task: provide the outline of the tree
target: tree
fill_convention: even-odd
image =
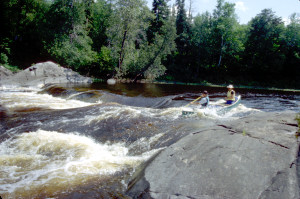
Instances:
[[[174,18],[170,14],[170,10],[167,4],[168,0],[153,0],[153,7],[152,12],[154,16],[150,22],[150,26],[148,27],[147,34],[148,45],[144,45],[143,51],[144,51],[142,58],[144,65],[141,70],[135,78],[136,79],[144,73],[144,76],[150,79],[154,79],[162,75],[166,71],[166,67],[162,63],[171,52],[175,50],[175,43],[176,33],[175,22]]]
[[[284,43],[285,49],[284,53],[286,57],[282,72],[280,74],[284,75],[287,80],[288,78],[289,82],[289,83],[293,83],[293,81],[300,87],[299,83],[298,78],[300,75],[300,14],[294,13],[290,16],[290,23],[286,26],[284,34]]]
[[[216,8],[213,13],[213,28],[212,32],[213,48],[213,55],[217,55],[214,59],[212,65],[220,67],[222,64],[222,60],[224,56],[234,56],[235,52],[240,50],[239,48],[241,45],[237,39],[237,35],[236,28],[238,25],[237,19],[234,8],[235,4],[228,3],[223,0],[218,0]]]
[[[193,0],[189,0],[189,4],[188,17],[189,23],[192,24],[193,16],[192,17],[193,5]]]
[[[194,76],[192,70],[191,71],[193,57],[192,59],[191,54],[191,25],[190,25],[186,15],[185,4],[185,0],[176,0],[176,7],[172,9],[177,11],[176,12],[176,30],[177,38],[175,39],[176,47],[177,50],[173,52],[172,56],[169,57],[168,63],[169,63],[168,67],[168,71],[176,78],[182,81],[187,81],[189,78],[189,82]]]
[[[169,17],[169,9],[167,5],[167,2],[170,0],[153,0],[153,4],[152,13],[154,14],[154,18],[151,20],[150,25],[147,31],[147,38],[149,43],[153,43],[154,41],[155,34],[157,33],[161,35],[162,33],[162,26],[165,24]]]
[[[155,32],[153,41],[154,42],[144,46],[142,53],[141,60],[140,64],[136,64],[143,66],[138,74],[135,78],[135,80],[142,75],[148,79],[154,79],[164,74],[166,70],[166,68],[162,63],[167,57],[169,55],[176,49],[175,42],[176,34],[175,21],[172,17],[168,16],[163,22],[161,27]]]
[[[250,21],[250,31],[245,46],[245,58],[249,69],[252,73],[252,76],[261,81],[273,79],[273,75],[281,71],[285,58],[283,53],[281,52],[282,48],[282,34],[284,29],[284,25],[280,17],[277,17],[274,12],[270,9],[265,9]]]
[[[108,40],[108,45],[111,50],[113,60],[115,64],[116,77],[118,78],[125,75],[129,72],[129,67],[132,62],[138,58],[139,54],[139,50],[136,50],[136,47],[139,48],[140,42],[144,41],[146,37],[144,30],[149,26],[145,21],[150,17],[150,13],[143,1],[139,0],[117,0],[113,8],[113,13],[111,16],[109,26],[107,30]]]
[[[90,25],[88,18],[90,13],[89,8],[92,2],[87,0],[86,1],[66,0],[56,0],[51,6],[47,16],[48,28],[48,33],[45,46],[51,56],[58,62],[62,64],[70,66],[77,70],[82,70],[81,67],[87,67],[95,61],[96,57],[96,53],[92,49],[92,39],[88,36]]]
[[[98,0],[90,6],[90,14],[89,18],[90,26],[89,36],[93,41],[93,46],[92,44],[93,49],[97,52],[100,52],[102,47],[107,45],[107,37],[106,32],[109,25],[109,19],[112,12],[111,4],[107,4],[105,0]]]
[[[172,36],[173,33],[172,24],[168,22],[162,21],[160,28],[157,26],[151,31],[148,29],[150,21],[155,18],[142,0],[128,0],[124,1],[118,0],[114,6],[114,10],[107,33],[109,44],[108,46],[111,51],[111,53],[115,67],[116,72],[115,77],[118,78],[126,76],[134,79],[135,80],[144,77],[153,79],[163,74],[166,68],[161,63],[162,59],[171,51],[173,44],[172,44],[174,36]],[[152,34],[152,42],[148,42],[146,29]],[[158,15],[155,17],[159,17],[162,15]]]
[[[38,61],[42,59],[43,45],[42,40],[43,36],[43,32],[40,27],[41,27],[44,21],[46,13],[49,7],[48,3],[42,0],[26,0],[20,1],[10,0],[6,0],[0,2],[1,12],[1,28],[0,32],[1,36],[0,43],[1,57],[4,57],[10,64],[17,65],[21,67],[27,67],[32,63]]]
[[[89,22],[89,31],[88,36],[92,39],[93,43],[91,44],[92,50],[97,53],[96,58],[93,63],[89,67],[88,73],[100,78],[105,78],[110,77],[114,70],[110,49],[107,48],[108,42],[108,38],[106,34],[109,24],[109,20],[111,16],[112,10],[111,4],[104,0],[97,0],[88,7],[88,14],[87,18]]]
[[[185,0],[176,0],[177,11],[176,26],[176,32],[178,36],[176,39],[176,43],[177,49],[179,52],[179,54],[185,54],[187,49],[188,44],[189,46],[190,36],[190,25],[187,20],[186,11],[184,7],[185,5]]]
[[[213,26],[212,16],[209,12],[205,12],[204,14],[198,15],[194,18],[194,23],[192,27],[192,34],[193,36],[191,41],[192,43],[193,48],[193,52],[195,59],[196,73],[199,75],[204,75],[206,74],[202,74],[210,67],[211,61],[213,56],[211,47],[213,42],[211,34],[212,34],[212,30]]]

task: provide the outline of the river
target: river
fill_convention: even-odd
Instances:
[[[130,198],[125,194],[130,178],[138,167],[160,151],[174,143],[184,136],[190,133],[214,124],[217,120],[235,120],[259,111],[270,112],[279,112],[287,110],[295,112],[300,112],[300,92],[245,89],[237,88],[236,93],[242,96],[242,102],[238,107],[227,113],[220,115],[213,109],[206,109],[194,115],[182,116],[182,107],[197,98],[204,89],[209,92],[211,104],[222,103],[224,99],[226,88],[185,85],[151,84],[122,84],[110,85],[99,83],[90,85],[48,85],[42,88],[23,88],[4,86],[0,87],[0,197],[5,198]]]

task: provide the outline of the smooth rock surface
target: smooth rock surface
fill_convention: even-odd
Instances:
[[[299,199],[299,188],[296,167],[299,145],[295,135],[298,128],[295,118],[297,113],[288,112],[278,113],[265,113],[263,112],[254,114],[238,120],[218,122],[216,126],[203,129],[198,132],[192,133],[183,138],[160,153],[143,171],[143,176],[129,189],[128,194],[134,198],[183,199],[193,198],[202,199],[254,199],[258,198],[279,199]]]
[[[86,77],[84,77],[75,72],[70,69],[64,68],[52,62],[48,61],[49,62],[39,63],[34,65],[28,68],[13,75],[11,75],[7,78],[1,78],[0,83],[0,84],[5,85],[31,86],[39,86],[47,84],[64,83],[91,83],[93,79]]]
[[[8,78],[14,74],[9,70],[4,67],[5,66],[0,66],[0,81]]]

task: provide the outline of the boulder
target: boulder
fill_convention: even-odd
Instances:
[[[129,186],[128,194],[134,198],[183,199],[193,198],[206,199],[236,199],[243,198],[250,199],[254,198],[287,199],[299,199],[299,190],[297,172],[297,161],[299,145],[295,135],[298,129],[297,121],[295,121],[296,113],[287,112],[279,113],[267,113],[261,112],[238,120],[218,122],[216,126],[203,129],[188,135],[164,150],[150,163],[141,171],[138,178],[132,180],[133,184]]]
[[[0,66],[0,81],[8,78],[13,75],[13,72],[9,70],[3,66]]]
[[[111,78],[107,80],[107,84],[111,85],[115,85],[116,83],[116,79]]]
[[[56,83],[91,83],[93,79],[86,77],[84,77],[75,72],[70,69],[62,67],[52,62],[48,61],[49,62],[39,63],[34,65],[7,78],[3,80],[1,78],[0,84],[7,85],[31,86],[39,86],[51,83],[51,84]]]

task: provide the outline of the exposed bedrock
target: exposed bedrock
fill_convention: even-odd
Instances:
[[[298,129],[297,121],[295,120],[296,114],[292,112],[272,113],[268,113],[260,112],[238,120],[218,122],[216,126],[203,129],[188,135],[164,150],[139,173],[129,186],[128,194],[134,198],[185,199],[189,198],[210,199],[254,199],[258,198],[281,199],[299,199],[299,190],[297,172],[297,161],[299,144],[295,135]]]

